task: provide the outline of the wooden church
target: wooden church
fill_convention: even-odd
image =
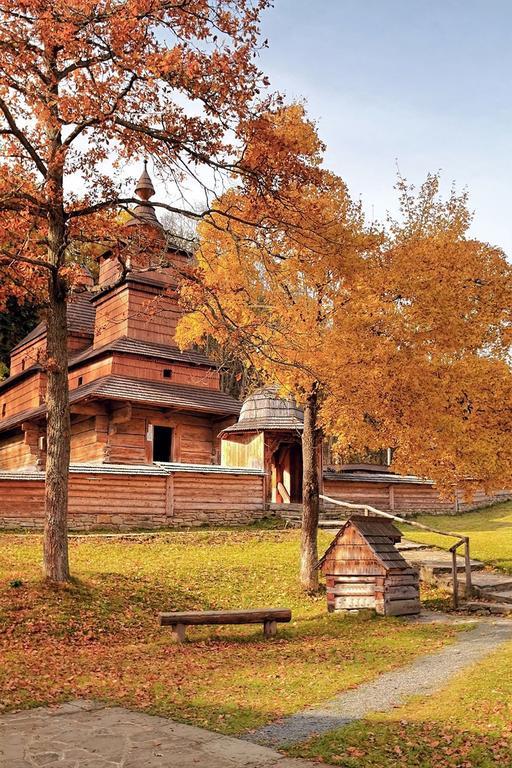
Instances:
[[[242,404],[221,390],[219,369],[208,357],[194,350],[179,351],[174,336],[180,313],[178,298],[180,275],[193,258],[190,253],[165,245],[164,233],[151,201],[155,189],[145,167],[135,189],[140,202],[121,234],[119,247],[99,256],[97,284],[85,274],[82,289],[70,297],[68,311],[69,380],[71,413],[70,528],[118,528],[193,525],[212,522],[247,522],[267,514],[269,505],[300,504],[302,465],[301,438],[303,423],[302,410],[270,389],[255,393]],[[0,384],[0,527],[38,527],[42,523],[46,444],[45,371],[46,328],[42,321],[11,352],[10,376]],[[326,445],[320,457],[322,490],[325,494],[348,501],[362,501],[387,510],[446,509],[429,480],[393,474],[386,454],[375,463],[349,461],[341,465],[332,463]],[[154,238],[161,243],[164,263],[150,263],[143,245]]]

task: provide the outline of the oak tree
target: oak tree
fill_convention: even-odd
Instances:
[[[364,252],[375,243],[375,234],[366,230],[360,206],[352,201],[343,182],[335,176],[319,168],[322,147],[314,127],[306,118],[302,106],[296,105],[284,111],[274,123],[274,132],[294,138],[298,154],[308,158],[312,172],[308,182],[300,184],[282,177],[271,195],[258,195],[250,185],[229,191],[219,199],[215,212],[200,224],[196,274],[183,285],[182,298],[186,312],[178,327],[178,338],[182,343],[201,342],[212,335],[224,349],[232,349],[266,381],[279,384],[282,394],[292,397],[304,407],[303,450],[303,502],[300,581],[307,592],[315,592],[318,587],[317,531],[319,512],[319,453],[321,433],[319,418],[326,384],[319,362],[337,340],[332,335],[333,311],[344,292],[344,282],[348,279],[356,280],[364,261]],[[259,143],[249,148],[255,155],[265,152]],[[235,215],[230,220],[223,215],[227,210]]]
[[[112,241],[113,210],[137,202],[118,181],[126,163],[151,156],[157,173],[169,183],[200,185],[207,211],[213,183],[246,176],[263,188],[270,185],[277,172],[293,174],[301,162],[282,165],[291,155],[284,146],[274,147],[266,127],[269,113],[279,107],[280,99],[266,91],[267,82],[255,61],[260,44],[259,17],[269,0],[53,0],[0,0],[0,301],[11,295],[32,300],[44,308],[47,331],[47,446],[44,551],[44,573],[55,581],[69,578],[66,530],[70,425],[68,398],[66,300],[79,275],[77,268],[89,243]],[[256,134],[266,135],[268,157],[251,157],[244,149]],[[179,195],[175,205],[158,204],[167,211],[197,218],[200,214]]]

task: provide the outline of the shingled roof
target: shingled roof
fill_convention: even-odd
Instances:
[[[394,545],[401,540],[401,531],[389,520],[377,517],[353,515],[341,528],[318,563],[316,568],[320,568],[337,545],[349,526],[355,527],[365,540],[377,558],[386,569],[409,569],[409,565]]]
[[[71,295],[67,307],[67,319],[68,333],[93,337],[94,331],[95,309],[91,302],[92,296],[86,293]],[[41,336],[46,332],[46,324],[43,320],[10,351],[13,352]]]
[[[126,377],[109,375],[98,379],[70,391],[70,405],[84,400],[99,399],[122,401],[128,401],[158,407],[173,408],[222,416],[237,415],[242,404],[228,394],[214,389],[156,382]],[[44,416],[46,412],[46,406],[42,405],[24,411],[0,421],[0,432],[15,428],[24,421],[29,421]]]
[[[120,352],[149,358],[166,360],[202,366],[206,366],[211,368],[216,367],[216,363],[201,353],[193,350],[181,350],[175,346],[143,341],[133,338],[121,337],[105,345],[95,348],[91,346],[71,359],[69,364],[70,368],[83,362],[112,352]]]
[[[199,411],[224,415],[235,415],[239,413],[241,404],[232,397],[220,391],[207,388],[164,383],[120,376],[109,375],[98,379],[82,386],[70,392],[70,403],[92,398],[127,401],[162,407],[175,407],[193,411]]]

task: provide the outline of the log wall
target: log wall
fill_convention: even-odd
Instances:
[[[118,338],[126,336],[144,341],[172,345],[180,312],[175,298],[171,295],[161,295],[160,288],[125,284],[119,288],[97,299],[96,308],[94,347],[100,347]]]
[[[494,494],[487,494],[483,490],[475,491],[471,497],[465,498],[460,491],[457,495],[457,499],[449,499],[441,495],[434,485],[430,483],[419,483],[409,482],[385,483],[362,481],[361,482],[345,480],[341,479],[324,479],[323,486],[323,494],[342,501],[359,504],[367,504],[381,510],[402,516],[421,513],[436,514],[453,514],[483,507],[512,498],[512,492],[505,491]],[[324,502],[325,508],[330,506]]]
[[[106,416],[99,415],[97,416],[73,416],[71,426],[71,461],[77,463],[100,462],[104,460],[107,439],[108,419]]]
[[[207,524],[244,524],[265,516],[263,501],[263,477],[259,475],[178,471],[165,475],[121,472],[97,473],[90,471],[81,473],[73,471],[70,475],[69,502],[69,526],[71,530],[105,529],[110,530],[196,526]],[[22,473],[13,473],[12,477],[0,476],[0,528],[19,528],[41,529],[43,522],[44,498],[44,479],[23,479]]]
[[[34,426],[27,427],[24,432],[20,429],[10,434],[4,435],[0,435],[0,470],[6,470],[23,469],[27,467],[36,468],[40,456],[40,452],[38,443],[39,439],[39,430]]]
[[[159,361],[143,358],[136,359],[132,356],[116,353],[112,361],[112,374],[134,378],[139,378],[145,381],[158,381],[168,383],[201,387],[218,390],[220,386],[220,373],[210,368],[187,365],[180,363],[170,363],[163,360]],[[171,370],[170,378],[164,378],[164,370]]]
[[[218,428],[212,420],[206,416],[197,416],[190,414],[170,411],[168,415],[154,409],[132,408],[129,419],[115,423],[116,413],[122,414],[123,406],[113,412],[113,418],[110,422],[105,443],[105,460],[110,463],[133,464],[152,463],[152,440],[150,426],[161,426],[173,428],[172,443],[172,461],[190,464],[213,464],[215,459],[215,440]]]
[[[46,386],[46,376],[43,372],[35,371],[33,373],[27,374],[27,378],[20,381],[13,386],[9,386],[0,392],[0,420],[3,418],[8,418],[24,411],[38,406],[42,403]]]

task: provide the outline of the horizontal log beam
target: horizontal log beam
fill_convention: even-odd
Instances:
[[[284,608],[268,608],[264,609],[255,609],[232,611],[205,611],[177,612],[159,613],[160,626],[173,626],[178,624],[187,625],[209,625],[232,624],[250,624],[263,623],[269,621],[284,623],[291,622],[291,610]]]
[[[99,415],[106,415],[107,413],[106,406],[100,403],[77,403],[71,404],[70,409],[70,413],[78,415],[86,415],[90,416]]]

